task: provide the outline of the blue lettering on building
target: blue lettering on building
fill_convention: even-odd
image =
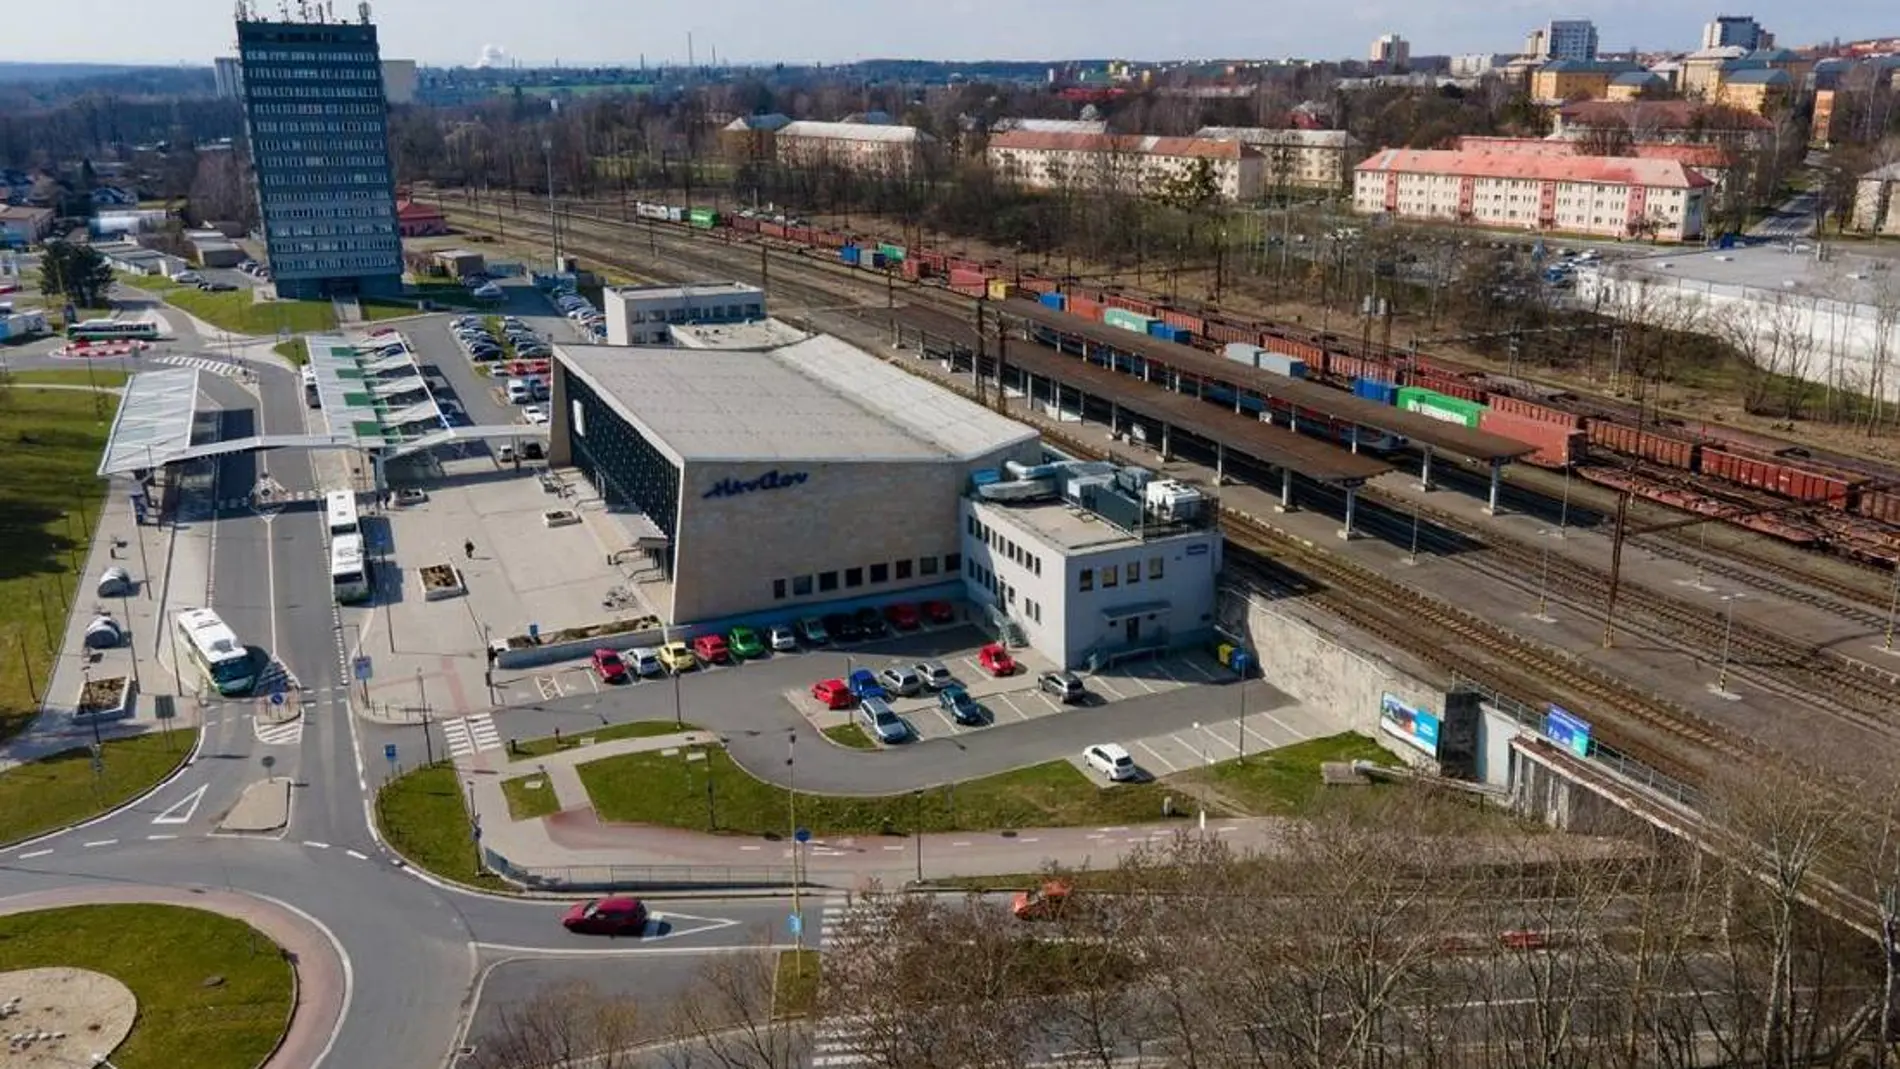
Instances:
[[[781,472],[773,469],[754,479],[749,480],[721,479],[702,495],[703,499],[735,497],[756,491],[785,489],[805,483],[809,478],[809,473],[799,472]]]

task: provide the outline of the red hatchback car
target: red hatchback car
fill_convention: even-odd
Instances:
[[[643,934],[648,920],[648,911],[640,899],[622,896],[602,898],[574,905],[565,914],[562,923],[568,931],[582,934],[635,935]]]
[[[811,691],[812,696],[829,710],[849,709],[856,704],[857,700],[844,680],[835,678],[820,681],[812,686]]]
[[[993,676],[1001,677],[1011,675],[1016,671],[1017,665],[1013,658],[1002,645],[993,643],[984,646],[979,652],[977,660],[980,667]]]
[[[602,681],[611,684],[625,683],[629,677],[627,666],[617,651],[602,648],[595,650],[591,656],[592,666]]]
[[[692,643],[693,652],[702,660],[708,663],[720,664],[727,663],[730,659],[730,652],[725,638],[718,634],[707,634],[696,637]]]
[[[932,600],[924,603],[922,607],[923,614],[926,620],[933,624],[947,624],[953,622],[955,614],[950,602],[942,600]]]
[[[895,603],[885,607],[883,614],[888,624],[896,630],[905,631],[916,630],[920,625],[920,617],[916,606],[906,603]]]

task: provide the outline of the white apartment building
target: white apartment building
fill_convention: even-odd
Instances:
[[[1668,242],[1700,238],[1712,183],[1679,160],[1583,156],[1544,156],[1510,152],[1386,149],[1357,165],[1352,201],[1356,212],[1420,220],[1614,237],[1647,236]]]
[[[1203,127],[1193,137],[1219,141],[1237,141],[1255,148],[1263,157],[1263,191],[1270,192],[1285,186],[1332,190],[1345,189],[1352,163],[1356,161],[1359,142],[1343,130],[1277,129],[1239,127]]]
[[[1857,185],[1851,225],[1856,232],[1879,234],[1900,234],[1900,189],[1900,163],[1893,163],[1869,172],[1862,176]]]
[[[855,171],[894,173],[907,173],[918,166],[923,148],[936,140],[916,127],[836,122],[794,121],[785,125],[772,134],[776,159],[782,164],[804,166],[827,163]]]
[[[1156,192],[1167,183],[1191,175],[1201,159],[1207,161],[1220,196],[1227,201],[1252,201],[1264,195],[1265,158],[1260,151],[1239,141],[1130,135],[1087,135],[1011,131],[992,136],[985,153],[989,165],[996,175],[1028,189],[1106,190],[1136,195]]]
[[[643,285],[612,287],[605,290],[603,315],[608,329],[607,344],[617,346],[661,346],[675,344],[671,328],[676,325],[741,323],[765,318],[765,293],[758,287],[734,281],[677,285]]]

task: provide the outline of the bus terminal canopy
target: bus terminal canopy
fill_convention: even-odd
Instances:
[[[158,468],[180,457],[191,445],[200,371],[190,367],[136,373],[127,383],[97,472],[102,477]]]

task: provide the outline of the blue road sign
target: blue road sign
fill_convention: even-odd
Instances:
[[[282,689],[273,690],[270,696],[270,704],[274,706],[284,706],[287,697]]]
[[[794,834],[795,841],[802,844],[809,842],[812,837],[811,832],[805,828],[797,828]]]
[[[372,658],[367,655],[360,655],[353,659],[353,675],[356,680],[366,682],[372,678]]]
[[[398,748],[396,743],[386,743],[383,749],[383,753],[386,760],[392,764],[397,761],[398,753]]]
[[[538,623],[531,622],[528,626],[528,633],[530,640],[538,643],[540,631]]]
[[[1591,725],[1560,707],[1553,704],[1548,706],[1544,729],[1545,735],[1555,743],[1581,758],[1586,758],[1590,755],[1591,735]]]
[[[791,934],[795,936],[802,934],[803,923],[802,916],[795,912],[788,915],[788,929]]]

